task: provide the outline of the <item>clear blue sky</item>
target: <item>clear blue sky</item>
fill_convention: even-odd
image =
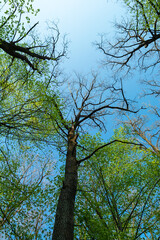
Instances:
[[[93,44],[98,38],[98,34],[102,33],[106,33],[110,35],[114,32],[113,27],[113,23],[122,16],[124,12],[121,4],[114,0],[49,0],[35,0],[34,5],[36,8],[40,8],[40,12],[37,17],[40,22],[40,26],[44,26],[46,20],[52,21],[59,22],[58,24],[61,35],[68,34],[68,38],[70,42],[69,47],[68,55],[69,59],[65,61],[65,67],[67,68],[67,72],[73,71],[80,72],[83,74],[85,74],[97,68],[97,62],[104,57],[98,52]]]

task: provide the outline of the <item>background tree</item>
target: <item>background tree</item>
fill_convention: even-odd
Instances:
[[[40,74],[44,67],[39,68],[39,62],[46,60],[60,61],[61,57],[65,55],[66,51],[66,44],[62,51],[63,52],[58,52],[56,46],[59,39],[59,32],[56,26],[50,28],[50,36],[46,36],[46,39],[43,41],[38,38],[38,35],[32,34],[33,30],[37,26],[38,22],[33,25],[30,29],[26,29],[26,25],[30,24],[30,15],[36,15],[40,10],[33,10],[32,0],[22,1],[24,0],[18,0],[14,1],[10,0],[8,1],[0,1],[1,7],[1,13],[2,15],[0,23],[1,23],[0,28],[0,49],[2,50],[10,56],[11,61],[18,59],[23,62],[27,64],[30,68],[30,70],[37,70]],[[25,21],[21,20],[25,18]]]
[[[76,203],[76,207],[75,220],[76,224],[75,239],[144,239],[157,239],[159,236],[159,199],[158,201],[160,180],[159,175],[159,158],[154,154],[152,154],[147,150],[137,148],[137,146],[116,142],[116,143],[105,148],[98,152],[80,167],[79,172],[79,181],[77,198]],[[129,140],[132,142],[136,142],[136,138],[134,138],[130,129],[126,127],[116,130],[114,136],[109,140],[118,139],[124,141]],[[86,149],[91,148],[95,145],[97,147],[102,144],[102,140],[99,135],[92,137],[89,135],[85,136]]]
[[[114,41],[108,42],[102,35],[101,40],[96,46],[105,54],[107,63],[109,63],[113,66],[119,66],[119,68],[123,67],[124,70],[125,66],[129,71],[134,66],[132,59],[138,59],[135,61],[137,66],[146,70],[150,67],[152,68],[156,66],[159,62],[159,54],[160,46],[159,48],[160,30],[160,8],[159,1],[153,0],[124,0],[125,5],[127,6],[128,10],[131,14],[128,19],[124,19],[122,23],[118,23],[115,25],[118,31],[115,42]]]
[[[137,0],[123,0],[131,14],[130,19],[117,25],[119,33],[117,37],[116,43],[104,41],[102,36],[101,42],[97,44],[98,48],[102,50],[106,57],[106,63],[110,63],[112,67],[123,70],[127,67],[128,71],[134,68],[134,63],[130,60],[136,59],[139,67],[146,70],[151,69],[150,73],[145,79],[145,74],[141,81],[143,92],[139,94],[144,98],[140,102],[144,101],[143,105],[145,104],[146,111],[141,115],[137,115],[136,118],[132,119],[129,118],[128,124],[132,125],[133,132],[139,135],[139,141],[147,148],[159,155],[159,113],[160,109],[156,98],[159,96],[159,87],[160,87],[158,75],[159,59],[160,17],[160,8],[159,1],[149,0],[145,1]]]
[[[13,141],[10,141],[6,147],[1,148],[1,162],[0,167],[1,171],[0,182],[0,199],[1,203],[0,210],[0,233],[4,235],[6,239],[50,239],[52,233],[49,227],[54,212],[52,202],[54,198],[53,184],[55,168],[55,163],[53,160],[52,152],[44,155],[42,151],[30,144],[21,144],[20,146]]]
[[[158,171],[159,167],[159,106],[157,101],[159,94],[159,79],[157,74],[153,75],[153,69],[158,71],[159,61],[159,26],[160,17],[159,10],[160,8],[159,1],[124,1],[131,12],[131,18],[125,22],[116,25],[118,28],[117,42],[106,42],[102,36],[101,42],[97,44],[98,48],[102,50],[106,57],[106,63],[110,63],[112,67],[123,70],[126,68],[129,72],[135,66],[132,60],[137,59],[138,66],[142,69],[148,70],[149,68],[152,70],[152,74],[148,75],[148,78],[142,80],[142,88],[147,88],[143,93],[143,100],[145,102],[146,111],[140,114],[137,114],[135,119],[128,117],[127,124],[131,127],[133,136],[135,136],[138,142],[140,142],[147,151],[149,155],[151,160],[153,155],[155,159],[155,170]],[[150,233],[152,236],[146,235],[147,238],[157,239],[159,232],[155,229],[156,223]],[[156,219],[157,213],[153,211],[153,215]],[[157,175],[157,181],[155,178],[155,183],[159,180],[159,175]],[[156,200],[156,195],[154,195],[153,200]],[[148,194],[151,192],[147,189]],[[150,168],[149,164],[146,168]],[[158,198],[156,202],[159,202]],[[144,199],[143,205],[145,203]],[[157,66],[157,68],[153,68]]]
[[[51,212],[52,205],[48,206],[47,213],[44,210],[44,205],[47,204],[49,199],[54,196],[54,190],[52,185],[52,196],[51,193],[51,183],[54,177],[50,178],[48,168],[50,163],[41,163],[38,157],[38,162],[31,161],[37,157],[27,154],[28,150],[24,151],[26,155],[20,159],[16,156],[16,151],[21,150],[21,146],[28,146],[39,151],[36,147],[41,143],[41,148],[45,147],[44,143],[53,144],[56,131],[52,122],[57,118],[57,110],[53,103],[56,98],[56,102],[61,108],[61,102],[58,96],[56,77],[58,73],[58,62],[65,53],[65,46],[61,53],[56,48],[59,37],[59,32],[56,26],[50,28],[51,36],[42,41],[33,31],[37,24],[33,25],[34,26],[27,30],[25,24],[30,22],[29,14],[38,14],[32,7],[32,1],[10,0],[12,1],[0,1],[1,6],[0,35],[0,93],[0,107],[1,111],[0,116],[0,135],[1,139],[0,150],[1,163],[0,166],[1,170],[0,183],[0,196],[2,204],[0,210],[0,231],[5,232],[8,238],[14,237],[20,239],[30,238],[43,239],[50,236],[51,232],[48,231],[48,221],[46,217],[47,214],[52,215],[53,211]],[[39,230],[41,224],[44,224],[44,228]],[[39,172],[34,170],[39,167]],[[24,23],[22,19],[27,19]]]
[[[37,24],[32,27],[28,30],[25,29],[25,22],[21,19],[25,18],[28,23],[30,22],[29,14],[37,14],[38,10],[36,12],[32,6],[32,1],[23,1],[19,0],[15,1],[9,0],[11,1],[1,1],[1,10],[2,14],[0,30],[1,38],[0,48],[1,52],[0,86],[1,96],[0,102],[1,108],[0,124],[2,136],[7,136],[12,135],[12,137],[19,138],[21,137],[26,138],[38,138],[38,134],[42,133],[41,137],[47,134],[47,127],[52,125],[46,113],[47,95],[58,98],[58,94],[55,90],[57,83],[55,79],[58,73],[57,64],[61,57],[65,52],[65,46],[62,52],[58,54],[56,47],[59,37],[59,32],[57,28],[50,28],[50,32],[52,32],[52,36],[48,37],[47,41],[42,42],[32,31]],[[52,60],[50,63],[46,60]],[[58,57],[54,57],[56,53]],[[52,132],[50,128],[50,133]]]

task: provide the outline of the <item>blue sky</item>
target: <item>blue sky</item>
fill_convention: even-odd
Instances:
[[[38,15],[39,25],[44,27],[44,23],[48,20],[58,22],[59,29],[62,37],[64,33],[67,34],[67,37],[70,42],[68,52],[68,57],[70,58],[65,61],[65,65],[67,72],[72,72],[74,71],[83,73],[84,75],[92,70],[96,70],[100,65],[100,61],[104,56],[98,52],[93,44],[98,39],[98,34],[106,33],[110,36],[114,31],[113,27],[113,23],[117,20],[124,14],[124,10],[121,3],[113,0],[51,0],[35,0],[34,5],[36,8],[40,8],[40,12]]]
[[[79,73],[85,75],[93,71],[98,71],[101,77],[107,80],[112,80],[108,75],[109,71],[105,69],[102,65],[102,60],[104,59],[104,55],[96,49],[95,42],[101,40],[99,35],[105,33],[108,39],[114,42],[114,38],[115,32],[114,23],[117,21],[121,22],[122,18],[126,18],[128,13],[121,0],[51,0],[34,0],[34,4],[35,8],[39,8],[40,12],[35,20],[35,21],[39,21],[39,27],[41,31],[42,35],[46,28],[46,21],[53,21],[58,23],[59,30],[61,34],[61,38],[65,34],[67,34],[67,38],[69,41],[69,45],[67,59],[66,58],[61,66],[68,78],[73,75],[73,72]],[[128,82],[128,75],[124,87],[129,94],[134,95],[136,91],[135,82],[135,77],[132,82],[131,79]]]

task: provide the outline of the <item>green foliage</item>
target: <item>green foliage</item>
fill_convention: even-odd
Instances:
[[[0,136],[1,140],[0,149],[0,200],[1,204],[0,209],[0,233],[5,233],[6,239],[51,239],[55,209],[56,197],[56,185],[54,185],[54,172],[55,166],[53,150],[49,153],[51,143],[57,144],[57,122],[61,127],[62,125],[58,110],[63,108],[63,101],[60,99],[54,72],[56,64],[52,66],[47,61],[34,58],[33,61],[34,66],[38,65],[39,73],[30,69],[25,62],[1,52],[0,57]],[[25,39],[27,33],[26,26],[30,21],[30,14],[36,15],[38,11],[33,10],[32,0],[24,1],[25,0],[7,1],[0,1],[1,14],[0,25],[0,41],[5,40],[13,43],[16,38],[17,46],[22,39],[23,41],[20,46],[26,49],[30,47],[33,51],[42,55],[46,54],[50,51],[49,47],[46,49],[40,47],[34,51],[32,48],[41,44],[39,37],[35,36],[30,42]],[[43,154],[44,148],[47,153]]]
[[[133,18],[133,20],[132,18],[133,24],[136,28],[136,30],[146,30],[146,32],[149,28],[153,30],[154,30],[155,26],[157,31],[158,30],[160,29],[160,2],[157,0],[124,0],[125,4],[128,6],[130,11]]]
[[[160,172],[159,157],[153,155],[149,152],[138,148],[134,145],[130,145],[117,142],[99,151],[89,160],[85,162],[79,173],[79,183],[76,207],[76,216],[75,218],[77,227],[76,230],[76,236],[78,236],[82,239],[95,239],[99,240],[104,239],[114,240],[143,239],[144,236],[143,231],[149,237],[151,233],[157,240],[159,229],[158,225],[159,221],[159,209],[158,204],[159,188],[160,184],[159,177]],[[130,133],[130,129],[126,127],[115,131],[114,137],[110,140],[116,139],[135,142],[135,140]],[[100,145],[104,144],[100,138],[87,136],[88,140],[84,148],[88,149],[96,148]]]
[[[55,189],[53,185],[54,177],[53,179],[53,174],[55,167],[55,162],[53,161],[52,152],[45,154],[33,146],[25,145],[20,145],[10,142],[9,147],[0,154],[0,171],[1,175],[0,182],[0,199],[1,203],[0,212],[0,232],[5,233],[5,237],[9,240],[12,236],[14,240],[18,238],[27,239],[50,239],[52,233],[50,223],[51,225],[54,214],[54,195]]]
[[[55,134],[56,130],[53,124],[55,118],[58,122],[58,117],[57,110],[54,103],[56,101],[58,106],[62,108],[62,103],[59,99],[58,92],[55,79],[49,86],[48,81],[50,80],[49,75],[49,71],[43,73],[43,77],[35,72],[29,72],[25,63],[19,63],[18,59],[12,63],[6,54],[1,55],[0,64],[0,89],[1,93],[0,100],[0,107],[1,111],[0,115],[1,129],[1,135],[5,136],[7,135],[16,138],[44,140],[48,139]],[[48,65],[44,63],[46,66],[46,70],[48,70]],[[54,93],[56,88],[56,94]]]
[[[30,23],[30,19],[29,15],[37,15],[40,9],[34,10],[33,5],[33,0],[26,0],[28,1],[22,0],[12,0],[6,1],[8,0],[2,0],[4,1],[0,1],[1,16],[0,23],[0,38],[6,40],[13,40],[13,37],[14,39],[17,34],[19,38],[20,38],[26,34],[26,23],[28,24]],[[20,20],[23,18],[25,18],[24,22]]]

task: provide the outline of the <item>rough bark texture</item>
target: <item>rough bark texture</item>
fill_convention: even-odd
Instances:
[[[65,177],[59,198],[56,212],[55,223],[53,233],[52,240],[73,240],[74,236],[74,211],[75,199],[77,187],[77,170],[78,168],[76,158],[76,140],[77,136],[75,133],[74,125],[68,132],[68,145],[66,161],[65,173]]]

